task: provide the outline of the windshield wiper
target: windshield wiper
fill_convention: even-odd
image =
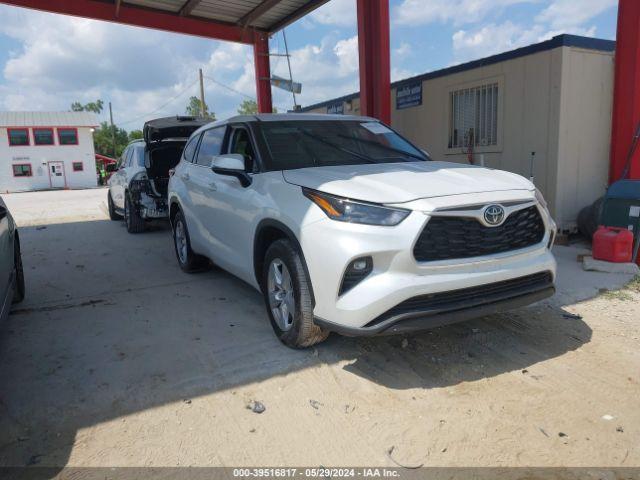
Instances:
[[[364,139],[356,137],[352,137],[345,135],[339,134],[336,136],[343,138],[356,141],[363,143],[370,144],[385,150],[393,152],[398,153],[404,156],[408,156],[424,161],[430,160],[426,156],[422,156],[415,154],[410,153],[396,148],[385,145],[375,141]]]
[[[379,163],[363,155],[340,146],[332,142],[321,136],[316,135],[305,130],[301,128],[297,128],[296,130],[305,135],[320,142],[340,151],[356,157],[368,163]]]

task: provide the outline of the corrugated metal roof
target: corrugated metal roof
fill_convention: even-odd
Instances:
[[[6,111],[0,113],[0,127],[27,126],[56,126],[91,127],[98,126],[100,122],[95,114],[90,112],[32,112]]]
[[[129,5],[194,17],[203,18],[233,25],[239,25],[261,29],[272,32],[276,31],[327,2],[329,0],[124,0],[121,5]]]

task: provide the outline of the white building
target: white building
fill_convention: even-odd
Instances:
[[[93,140],[93,130],[99,123],[95,114],[86,112],[0,112],[0,193],[27,191],[33,190],[95,187],[97,183],[95,156]]]
[[[420,147],[426,149],[435,160],[482,163],[489,167],[511,171],[527,177],[533,176],[536,186],[542,190],[561,231],[570,232],[575,230],[579,211],[605,193],[608,179],[613,91],[615,42],[570,35],[559,35],[550,40],[501,54],[394,82],[392,86],[391,125]],[[359,114],[359,95],[355,93],[304,108],[306,112]]]

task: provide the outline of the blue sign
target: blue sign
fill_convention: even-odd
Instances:
[[[404,85],[396,89],[396,110],[418,106],[422,104],[422,81],[417,81],[419,82]]]
[[[327,106],[327,114],[340,114],[340,115],[344,114],[344,103],[342,102],[336,102],[338,103],[331,104]]]

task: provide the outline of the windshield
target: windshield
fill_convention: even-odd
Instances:
[[[268,170],[286,170],[321,166],[354,165],[372,163],[385,163],[423,161],[430,160],[425,154],[381,123],[373,121],[331,121],[327,120],[313,121],[295,121],[261,122],[260,127],[270,158],[266,165]]]

